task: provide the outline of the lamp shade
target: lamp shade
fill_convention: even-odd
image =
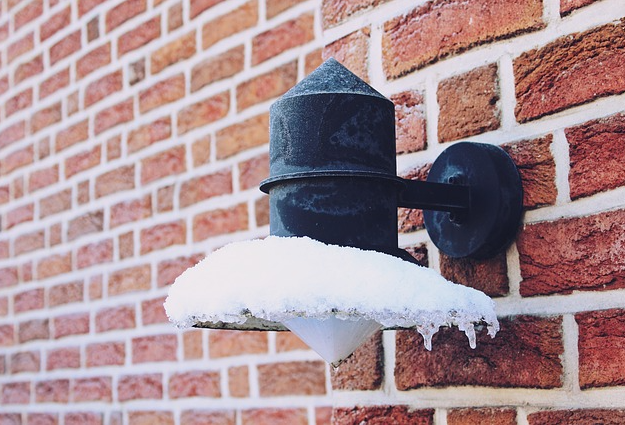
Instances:
[[[426,348],[431,348],[431,336],[442,326],[457,326],[466,332],[471,345],[475,346],[474,324],[485,323],[492,337],[498,329],[493,300],[477,290],[449,282],[432,270],[383,253],[327,244],[305,237],[284,237],[270,236],[264,239],[233,243],[216,251],[178,277],[170,288],[165,307],[170,320],[181,328],[193,326],[221,329],[264,330],[292,330],[331,364],[338,364],[379,328],[415,328],[423,335]]]

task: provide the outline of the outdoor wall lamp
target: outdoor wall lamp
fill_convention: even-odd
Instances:
[[[400,179],[396,171],[394,104],[331,58],[272,105],[270,121],[270,175],[259,188],[270,196],[270,237],[260,240],[234,243],[212,253],[194,267],[184,272],[170,289],[165,306],[171,321],[181,327],[193,326],[220,329],[257,330],[292,330],[329,362],[336,366],[378,329],[417,328],[429,350],[432,336],[440,326],[456,325],[468,335],[471,346],[475,346],[475,324],[486,324],[492,337],[499,330],[493,303],[484,293],[448,281],[430,269],[419,266],[410,255],[398,247],[397,207],[423,208],[426,229],[434,244],[449,257],[488,258],[505,249],[515,236],[521,218],[523,193],[520,178],[514,163],[501,148],[485,144],[462,142],[450,146],[435,160],[426,182]]]

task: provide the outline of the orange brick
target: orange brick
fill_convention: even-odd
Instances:
[[[205,24],[202,29],[202,48],[206,49],[221,40],[225,38],[249,28],[255,26],[258,20],[258,4],[256,0],[252,0],[240,7]]]
[[[5,113],[7,117],[28,107],[32,106],[33,96],[33,92],[31,88],[28,88],[17,94],[11,98],[6,101],[5,108]]]
[[[209,84],[232,76],[242,71],[244,67],[244,46],[241,45],[225,52],[215,57],[209,58],[203,61],[192,68],[191,75],[191,91],[194,92]]]
[[[178,146],[151,156],[142,160],[141,167],[141,180],[142,184],[146,184],[164,177],[181,173],[186,170],[185,160],[186,150],[184,146]]]
[[[162,386],[162,374],[144,374],[142,375],[128,375],[120,377],[118,385],[118,398],[120,402],[131,400],[144,399],[161,399],[163,391]]]
[[[294,61],[238,85],[236,94],[237,102],[237,109],[240,111],[258,103],[265,101],[283,94],[297,83],[297,63]]]
[[[111,273],[108,284],[109,295],[118,295],[130,292],[146,290],[150,289],[151,285],[151,272],[149,264],[142,266],[137,266],[121,270]]]
[[[84,297],[83,292],[83,281],[77,281],[64,284],[55,285],[48,290],[48,304],[50,307],[54,307],[65,304],[83,301]]]
[[[193,235],[195,243],[213,236],[244,230],[248,229],[248,213],[246,204],[241,204],[227,209],[219,209],[210,211],[196,215],[193,219]]]
[[[271,18],[292,7],[304,1],[305,0],[267,0],[266,9],[267,19]]]
[[[117,365],[123,365],[125,360],[125,349],[124,342],[107,342],[105,343],[94,343],[87,345],[86,350],[87,359],[86,363],[87,367],[93,367]]]
[[[123,84],[123,75],[121,70],[119,70],[104,76],[88,85],[85,90],[84,99],[84,106],[88,107],[114,93],[122,90]]]
[[[236,425],[236,412],[233,410],[204,410],[195,409],[191,410],[182,410],[180,425],[194,425],[209,424],[232,425]]]
[[[41,25],[40,30],[40,40],[43,41],[49,38],[60,30],[64,28],[68,27],[71,21],[71,9],[69,5],[66,8],[58,12],[53,15]]]
[[[242,425],[267,424],[286,423],[290,425],[308,425],[307,410],[302,408],[259,408],[255,409],[243,410],[241,413]],[[352,422],[355,424],[361,422]]]
[[[97,6],[104,2],[106,0],[78,0],[78,10],[79,16],[83,16],[84,15]]]
[[[322,3],[322,20],[323,28],[329,28],[341,23],[350,17],[376,6],[386,2],[386,0],[346,0],[339,2],[331,2],[327,1]]]
[[[65,129],[60,131],[57,134],[55,140],[56,151],[58,152],[68,147],[80,142],[87,140],[88,136],[88,119],[86,119]]]
[[[423,94],[417,91],[406,91],[390,96],[395,105],[396,133],[396,150],[397,154],[411,153],[425,149],[427,142],[425,111]]]
[[[260,34],[253,38],[252,43],[252,64],[256,65],[287,50],[304,44],[314,39],[314,13],[305,13],[294,19],[286,22],[274,28]]]
[[[111,62],[111,44],[109,42],[92,50],[79,59],[76,64],[76,70],[77,78],[80,79],[108,64]]]
[[[261,181],[269,177],[269,154],[264,154],[250,159],[239,164],[239,178],[241,190],[246,190],[251,188],[255,188],[259,185]]]
[[[136,315],[134,306],[130,305],[102,309],[97,312],[95,316],[95,320],[96,332],[106,332],[114,330],[127,329],[135,328],[136,324],[135,315]]]
[[[151,56],[151,71],[153,74],[157,74],[167,67],[182,60],[189,58],[194,55],[196,51],[195,36],[195,31],[193,31],[171,42],[155,51]]]
[[[42,15],[43,9],[43,0],[33,0],[15,14],[13,18],[14,26],[14,31],[16,31],[20,28],[25,25]]]
[[[178,114],[178,131],[180,135],[198,127],[208,124],[226,116],[229,109],[230,97],[228,92],[223,92],[212,97],[184,108]]]
[[[95,119],[95,133],[99,134],[104,131],[118,125],[132,120],[134,116],[133,109],[133,99],[131,98],[105,109],[96,114]]]
[[[239,398],[248,397],[250,393],[249,384],[249,371],[247,366],[240,366],[236,367],[232,367],[228,369],[228,377],[229,391],[231,396]]]
[[[121,191],[133,189],[135,186],[134,178],[135,172],[135,165],[127,165],[103,174],[97,177],[95,185],[96,198],[98,198],[112,194]]]
[[[232,192],[232,175],[231,170],[227,169],[221,171],[192,179],[183,183],[180,192],[180,207],[183,208],[211,197],[227,194]]]
[[[43,99],[51,95],[57,91],[68,86],[70,82],[69,68],[60,71],[47,79],[40,84],[39,89],[39,99]]]
[[[143,255],[156,250],[163,249],[170,246],[184,244],[186,239],[186,225],[184,220],[179,220],[174,222],[156,225],[146,229],[141,230],[140,235],[140,254]]]
[[[67,236],[68,240],[71,241],[88,234],[100,232],[103,230],[103,225],[104,219],[102,210],[97,210],[89,213],[85,213],[71,220],[68,227]]]
[[[209,354],[210,358],[218,358],[242,355],[245,354],[258,354],[267,353],[268,347],[267,333],[248,331],[211,330],[209,334]]]
[[[160,28],[160,23],[161,19],[159,15],[141,24],[119,37],[118,42],[118,55],[120,57],[129,52],[147,44],[161,35]]]
[[[100,242],[87,244],[77,249],[76,256],[76,267],[79,269],[90,267],[99,264],[110,262],[113,260],[113,239],[108,239]]]
[[[0,174],[5,175],[9,174],[13,171],[20,168],[30,164],[34,161],[34,150],[32,145],[25,148],[16,151],[8,155],[0,160],[0,164],[1,170]]]
[[[157,284],[158,288],[172,284],[177,277],[188,268],[193,266],[199,262],[204,256],[200,255],[193,255],[195,256],[181,257],[169,260],[164,260],[158,263],[157,272]]]
[[[110,227],[113,228],[123,224],[143,219],[151,216],[152,210],[151,195],[147,195],[137,199],[118,203],[112,206],[110,212],[111,216],[110,221]]]
[[[270,397],[288,395],[321,395],[326,393],[325,363],[321,361],[308,361],[306,362],[291,362],[264,364],[258,365],[258,370],[259,392],[261,397]]]
[[[333,42],[325,47],[323,50],[322,58],[327,59],[332,57],[338,61],[363,80],[368,81],[368,58],[370,31],[368,27],[354,32]]]
[[[225,128],[217,132],[216,139],[217,159],[224,159],[250,148],[266,144],[269,142],[269,115],[265,113]]]
[[[23,343],[35,340],[46,340],[50,338],[49,321],[48,319],[35,319],[19,323],[18,328],[18,342]]]
[[[132,338],[132,360],[133,364],[151,362],[172,361],[176,360],[177,344],[177,336],[173,334],[163,334],[144,337]]]
[[[34,48],[34,35],[32,31],[23,37],[13,42],[8,46],[7,51],[7,61],[10,63],[17,58],[30,51]]]
[[[46,197],[41,199],[40,204],[39,213],[41,218],[47,217],[47,216],[59,213],[70,209],[71,207],[72,189],[67,189],[52,195]]]
[[[219,372],[196,371],[188,371],[190,372],[176,373],[169,378],[169,395],[172,399],[191,397],[205,397],[214,398],[221,397],[220,384],[220,376]]]
[[[25,135],[25,121],[20,121],[6,128],[0,132],[0,149],[22,139]]]
[[[171,136],[171,119],[167,116],[140,127],[137,129],[130,132],[128,136],[127,144],[129,153],[133,153],[157,142],[167,139]]]
[[[32,203],[21,206],[9,211],[6,215],[6,219],[4,223],[4,228],[9,229],[14,226],[27,221],[32,221],[34,216],[34,205]]]
[[[204,331],[200,330],[192,330],[184,332],[183,337],[183,344],[184,360],[201,359],[203,355],[203,336]]]
[[[97,145],[90,150],[81,152],[66,159],[65,162],[65,177],[70,178],[75,175],[98,165],[101,163],[101,145]]]
[[[27,62],[20,64],[16,69],[14,73],[14,80],[15,84],[19,83],[43,72],[43,60],[42,55],[40,55]]]
[[[219,3],[224,0],[190,0],[190,9],[189,13],[191,20],[197,16],[206,10]]]
[[[142,300],[141,306],[141,310],[142,324],[146,325],[164,323],[168,323],[169,321],[164,308],[163,304],[165,301],[166,297],[159,297],[159,298],[143,301]]]
[[[105,21],[106,25],[106,32],[109,32],[123,23],[136,16],[146,11],[146,0],[126,0],[109,11],[107,12]]]
[[[35,133],[55,123],[59,122],[62,118],[62,113],[61,104],[60,102],[48,107],[43,109],[36,112],[32,115],[31,124],[31,131]]]
[[[53,65],[59,61],[76,52],[81,49],[81,32],[82,31],[78,30],[67,36],[55,44],[50,48],[50,64]]]
[[[168,411],[131,411],[128,415],[129,420],[128,425],[174,425],[173,413]]]

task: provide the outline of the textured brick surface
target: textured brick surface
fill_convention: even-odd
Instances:
[[[295,84],[297,80],[297,64],[293,62],[284,65],[269,72],[249,80],[237,86],[237,108],[240,111],[256,104],[278,96],[283,94]]]
[[[397,335],[395,377],[397,388],[403,390],[428,386],[442,387],[452,385],[470,385],[503,387],[554,388],[562,386],[562,366],[560,358],[563,350],[561,318],[541,318],[526,316],[519,316],[511,319],[500,320],[501,328],[494,340],[487,336],[485,331],[478,334],[477,348],[473,350],[469,346],[466,336],[456,329],[441,329],[432,339],[433,351],[427,351],[423,345],[423,338],[415,331],[400,331]]]
[[[191,73],[191,91],[196,91],[207,85],[232,76],[243,70],[244,64],[244,46],[238,46],[214,57],[206,59],[193,67]]]
[[[625,419],[625,410],[619,409],[595,409],[579,410],[576,409],[572,410],[541,411],[529,414],[527,419],[530,425],[553,425],[567,423],[585,425],[595,424],[616,425],[622,423]]]
[[[383,381],[384,375],[384,349],[382,343],[382,332],[378,332],[362,345],[337,368],[331,370],[331,380],[333,389],[344,390],[374,390],[379,389]]]
[[[169,395],[171,398],[202,397],[216,398],[221,396],[219,373],[217,372],[191,371],[192,372],[177,373],[170,377],[169,382]]]
[[[352,72],[364,80],[368,82],[368,58],[370,30],[366,28],[354,32],[342,38],[331,43],[324,47],[322,55],[325,60],[332,57],[338,61]]]
[[[253,409],[241,411],[242,425],[267,425],[271,424],[278,425],[307,425],[308,423],[306,409],[286,408],[265,408],[263,409]]]
[[[447,425],[513,425],[517,424],[517,415],[515,410],[508,409],[482,408],[480,409],[455,409],[448,412],[447,417]]]
[[[171,335],[166,334],[143,337],[133,338],[132,343],[132,362],[135,363],[155,362],[176,360],[177,356],[177,348],[178,344],[176,335]]]
[[[542,26],[542,2],[538,0],[506,1],[496,0],[483,0],[468,2],[457,0],[449,1],[433,0],[415,9],[406,15],[394,18],[385,23],[382,44],[383,48],[384,70],[388,78],[395,78],[451,55],[459,53],[472,47],[498,39],[510,37],[518,33],[537,29]]]
[[[236,414],[234,411],[224,410],[184,410],[181,415],[181,425],[200,425],[205,424],[228,425],[235,425],[236,421]]]
[[[397,154],[411,153],[425,149],[427,144],[426,125],[426,119],[424,111],[424,102],[423,93],[416,91],[407,91],[390,96],[395,105],[396,135],[396,150]]]
[[[314,37],[314,15],[311,13],[305,13],[296,18],[286,22],[274,28],[260,34],[253,38],[252,43],[252,64],[256,65],[287,50],[311,41]]]
[[[244,230],[248,227],[248,213],[246,204],[241,204],[227,209],[219,209],[196,215],[193,219],[193,240],[197,242],[205,239],[209,237]]]
[[[273,363],[258,366],[258,370],[259,390],[261,397],[270,397],[284,395],[319,395],[325,393],[325,363],[318,361],[313,362],[301,362]]]
[[[118,398],[121,402],[130,400],[145,399],[161,399],[163,391],[162,382],[162,374],[156,374],[133,375],[121,376],[118,385]]]
[[[216,148],[218,158],[223,159],[250,148],[268,143],[269,137],[267,130],[269,123],[269,114],[262,114],[221,130],[217,134]]]
[[[564,16],[569,14],[574,11],[585,6],[589,5],[593,3],[598,0],[562,0],[560,3],[560,14]]]
[[[222,93],[184,108],[178,114],[178,130],[180,134],[185,133],[197,127],[208,124],[216,120],[224,117],[228,112],[230,105],[230,98],[228,93]]]
[[[566,129],[565,134],[569,143],[570,168],[569,181],[572,200],[625,185],[625,114],[617,114],[603,119],[590,121],[578,126]]]
[[[578,342],[579,356],[579,383],[581,388],[600,387],[622,385],[625,381],[625,373],[620,366],[625,358],[625,321],[622,309],[609,310],[576,314],[576,318],[579,328],[579,338]]]
[[[253,332],[227,331],[210,331],[209,336],[209,357],[216,358],[246,354],[259,353],[266,353],[268,349],[267,335],[263,333]]]
[[[465,74],[445,80],[439,84],[437,95],[440,109],[438,127],[439,139],[443,142],[451,141],[497,129],[500,125],[498,105],[499,94],[496,64],[475,69]]]
[[[380,424],[392,423],[400,425],[430,425],[434,424],[434,409],[423,409],[417,410],[402,406],[369,406],[371,407],[334,408],[331,423],[341,425],[368,423],[367,424]]]
[[[521,123],[605,96],[625,92],[625,83],[621,71],[625,41],[625,21],[621,21],[562,38],[541,48],[525,53],[514,61],[517,101],[516,116]],[[575,90],[569,90],[571,86],[579,87]]]
[[[553,222],[543,222],[525,226],[516,241],[520,256],[522,281],[520,290],[523,296],[558,293],[569,293],[574,290],[600,290],[621,288],[625,286],[624,274],[625,264],[622,260],[623,245],[620,241],[625,233],[625,211],[617,210],[579,218],[563,219]]]
[[[441,275],[450,281],[472,287],[481,291],[490,296],[505,296],[508,292],[508,285],[507,266],[505,253],[501,253],[490,259],[482,260],[477,260],[469,258],[450,258],[440,251],[440,271]]]
[[[202,48],[206,49],[221,40],[232,35],[254,26],[258,20],[258,4],[256,0],[252,0],[244,4],[240,7],[230,12],[216,18],[210,21],[203,26],[202,33]]]

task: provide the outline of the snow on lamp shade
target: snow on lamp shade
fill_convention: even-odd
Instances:
[[[329,363],[337,365],[380,328],[415,328],[423,335],[426,348],[431,349],[431,339],[441,326],[456,326],[467,334],[471,347],[475,346],[474,324],[486,323],[489,335],[494,336],[499,327],[492,300],[480,291],[450,282],[434,271],[383,253],[327,244],[305,237],[284,237],[270,236],[264,239],[233,243],[214,252],[178,277],[170,288],[165,307],[169,319],[180,328],[195,326],[222,329],[291,330]]]

